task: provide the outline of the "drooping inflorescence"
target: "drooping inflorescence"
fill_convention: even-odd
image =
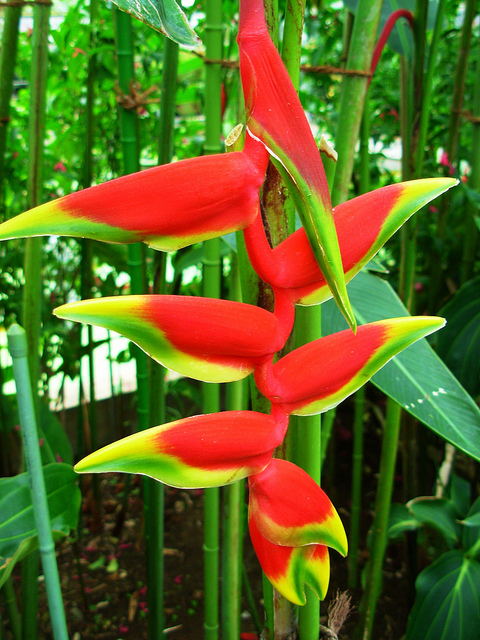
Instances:
[[[267,33],[261,0],[241,0],[238,42],[246,111],[246,141],[243,151],[182,161],[110,181],[42,205],[0,225],[0,239],[57,234],[128,243],[140,240],[159,250],[172,250],[229,232],[242,230],[250,260],[259,277],[272,287],[275,298],[274,313],[238,302],[176,296],[128,296],[82,301],[61,306],[55,312],[58,317],[113,329],[136,343],[154,359],[181,374],[209,382],[230,382],[254,373],[257,387],[272,404],[269,416],[253,411],[231,411],[183,419],[129,436],[87,456],[74,467],[79,473],[114,471],[142,473],[174,486],[193,488],[217,486],[248,477],[250,489],[249,526],[254,547],[265,572],[277,590],[296,604],[305,604],[305,584],[323,599],[328,586],[329,568],[328,546],[346,555],[347,541],[342,523],[330,500],[309,476],[294,464],[272,457],[286,435],[290,414],[307,415],[326,411],[354,392],[396,353],[443,326],[443,319],[432,317],[388,319],[327,336],[295,350],[274,363],[275,354],[283,348],[292,330],[296,304],[315,305],[333,296],[352,328],[357,327],[345,286],[412,214],[456,183],[452,178],[421,180],[386,187],[344,203],[333,210],[321,158],[295,90]],[[270,157],[275,161],[289,188],[304,226],[273,250],[270,246],[262,223],[259,196]]]

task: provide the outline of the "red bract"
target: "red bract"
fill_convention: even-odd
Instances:
[[[327,496],[309,475],[294,464],[274,458],[261,474],[249,477],[250,496],[249,505],[249,528],[254,547],[264,571],[277,590],[294,603],[305,604],[304,584],[310,586],[320,599],[325,596],[329,577],[329,562],[327,546],[335,549],[343,555],[347,554],[347,539],[341,520]]]
[[[168,251],[244,228],[251,224],[257,214],[258,193],[263,181],[268,157],[263,146],[250,140],[244,151],[184,160],[126,176],[74,193],[32,209],[0,225],[0,239],[47,235],[65,235],[113,242],[128,243],[143,241],[154,248]]]
[[[406,220],[423,206],[459,182],[450,178],[434,178],[406,182],[381,188],[338,205],[334,210],[334,218],[346,281],[350,281]],[[244,232],[250,259],[260,277],[273,286],[284,289],[294,302],[303,305],[317,304],[331,297],[331,292],[314,256],[304,229],[299,229],[272,251],[267,241],[260,216]]]
[[[78,473],[106,472],[113,471],[145,474],[170,485],[183,488],[193,488],[217,486],[230,483],[263,470],[270,460],[274,450],[283,440],[287,424],[268,415],[249,411],[232,411],[187,418],[142,431],[115,442],[87,456],[74,467]]]
[[[394,356],[417,340],[441,328],[446,323],[442,318],[422,316],[384,320],[360,326],[356,335],[349,330],[327,336],[303,346],[289,353],[272,366],[265,366],[257,369],[255,376],[258,387],[275,403],[279,404],[288,414],[303,415],[310,415],[322,412],[334,407],[362,386],[383,366]]]
[[[312,249],[335,299],[353,328],[356,323],[348,300],[338,244],[332,213],[332,208],[328,186],[319,152],[294,87],[277,51],[270,38],[265,22],[262,0],[242,0],[240,4],[240,15],[238,39],[241,75],[246,105],[248,133],[263,142],[271,154],[279,163],[279,168],[288,185]]]
[[[153,358],[165,366],[183,375],[209,382],[227,382],[241,379],[252,373],[255,367],[270,361],[274,353],[281,349],[290,330],[284,336],[284,329],[273,314],[254,306],[232,301],[185,296],[148,295],[109,297],[78,302],[61,306],[53,312],[60,317],[106,328],[118,332],[134,342]]]

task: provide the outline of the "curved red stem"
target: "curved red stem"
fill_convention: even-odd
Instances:
[[[384,47],[397,20],[401,18],[406,18],[408,21],[411,28],[413,29],[414,21],[414,17],[411,11],[404,9],[398,9],[391,14],[385,24],[375,48],[372,59],[370,70],[371,74],[368,83],[369,84],[374,73],[381,54]]]

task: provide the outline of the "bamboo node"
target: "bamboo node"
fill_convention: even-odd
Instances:
[[[131,80],[129,86],[129,93],[127,94],[123,93],[117,81],[115,88],[116,96],[116,102],[127,110],[136,110],[137,114],[141,114],[144,110],[145,106],[152,103],[159,103],[161,98],[149,98],[150,94],[158,90],[158,86],[154,85],[143,91],[140,83]]]

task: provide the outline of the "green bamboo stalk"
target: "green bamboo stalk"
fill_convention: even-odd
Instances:
[[[355,393],[355,408],[353,428],[352,482],[352,495],[351,522],[349,540],[349,587],[353,589],[357,588],[358,576],[358,568],[360,525],[362,506],[363,453],[363,419],[365,408],[365,385]]]
[[[165,492],[163,484],[148,479],[148,489],[146,494],[148,513],[147,539],[151,557],[155,560],[149,568],[148,583],[152,588],[149,600],[154,608],[149,616],[150,635],[152,639],[163,637],[164,617],[163,607],[164,595],[164,562],[163,555],[164,533],[164,508]],[[172,160],[178,64],[178,45],[165,37],[163,44],[163,63],[162,68],[161,109],[159,123],[159,147],[158,156],[159,164],[167,164]],[[156,363],[150,363],[150,419],[152,424],[162,424],[166,421],[165,380],[166,369]],[[166,293],[166,253],[155,253],[155,271],[153,293]]]
[[[82,173],[80,181],[83,189],[91,186],[93,179],[93,153],[95,124],[94,107],[97,63],[96,56],[96,33],[98,21],[98,0],[90,0],[89,7],[89,43],[91,51],[88,60],[88,66],[86,84],[86,100],[84,116],[85,138]],[[88,418],[88,429],[90,437],[90,445],[92,450],[98,449],[99,444],[98,431],[97,408],[95,394],[95,376],[93,327],[89,324],[86,328],[87,337],[86,352],[88,371],[89,402],[86,406],[86,414]],[[92,297],[93,284],[94,280],[93,265],[92,244],[90,240],[82,239],[80,243],[81,251],[81,277],[80,290],[82,299],[87,299]],[[94,475],[92,482],[94,499],[93,506],[93,517],[99,524],[101,516],[101,498],[99,478]],[[82,332],[80,330],[79,337],[81,345]]]
[[[458,134],[462,113],[465,85],[466,72],[468,64],[473,22],[476,12],[477,0],[467,0],[465,6],[464,21],[462,27],[458,52],[449,123],[445,148],[449,163],[453,164],[456,153]],[[436,311],[438,307],[443,279],[442,261],[440,257],[432,264],[432,271],[429,301],[429,308]],[[448,225],[448,218],[452,196],[446,194],[441,198],[439,206],[437,236],[442,246]],[[444,170],[449,171],[448,166]]]
[[[219,634],[219,488],[210,488],[205,490],[204,501],[204,570],[205,574],[204,629],[205,640],[217,640]],[[205,91],[205,153],[209,154],[221,152],[221,67],[217,64],[208,64],[206,68]],[[222,0],[207,0],[206,7],[205,38],[206,58],[217,60],[222,59]],[[220,298],[221,261],[220,256],[220,238],[215,238],[204,243],[203,290],[205,297]],[[220,386],[215,384],[202,384],[204,413],[218,412],[220,408]]]
[[[475,88],[474,95],[474,100],[472,106],[472,126],[471,165],[471,172],[469,178],[468,187],[476,191],[480,191],[480,160],[478,151],[480,143],[480,45],[477,51]],[[462,283],[464,283],[472,277],[474,268],[476,251],[478,243],[478,229],[475,222],[474,216],[478,211],[471,202],[467,202],[467,217],[465,223],[463,255],[462,258]]]
[[[353,167],[355,148],[359,132],[367,88],[368,77],[360,75],[348,75],[343,77],[340,102],[339,119],[342,128],[337,132],[335,148],[339,156],[332,193],[332,201],[335,206],[347,199],[350,181]],[[353,28],[346,68],[350,70],[369,72],[381,10],[382,0],[359,0]]]
[[[47,596],[52,624],[53,633],[55,640],[68,640],[68,635],[57,564],[49,514],[39,446],[34,404],[31,383],[29,376],[28,353],[26,334],[23,328],[14,324],[7,331],[9,349],[13,362],[14,375],[17,393],[19,413],[25,454],[30,481],[34,516],[45,578]]]
[[[146,527],[145,540],[146,544],[149,622],[149,637],[153,640],[163,637],[164,622],[163,601],[163,549],[164,489],[163,485],[149,478],[144,478],[144,498]],[[154,424],[162,424],[165,420],[164,395],[163,385],[164,367],[152,366],[152,378],[150,382],[148,374],[148,362],[146,354],[138,348],[134,348],[137,374],[137,403],[138,429],[143,430]],[[129,15],[115,8],[114,14],[117,48],[119,87],[122,93],[128,95],[134,78],[134,53],[131,20]],[[124,173],[128,174],[139,170],[138,118],[135,111],[121,106],[119,112],[121,138],[124,161]],[[131,290],[134,295],[145,293],[144,253],[141,243],[128,246],[128,261],[131,280]],[[168,87],[165,103],[175,102],[175,90]],[[161,122],[166,131],[173,128],[173,123],[164,115]],[[169,162],[168,154],[164,152],[164,147],[169,147],[161,141],[160,147],[164,154],[163,162]],[[150,402],[150,383],[152,384],[152,402]],[[176,60],[173,65],[176,80]],[[163,283],[164,278],[159,278],[159,283]],[[165,256],[160,259],[161,265]],[[168,61],[164,61],[164,68]]]
[[[241,588],[242,582],[243,520],[245,482],[241,480],[223,488],[224,507],[222,553],[223,558],[222,581],[222,640],[240,640]],[[230,383],[227,387],[227,397],[226,402],[228,410],[236,410],[245,409],[244,396],[244,380]],[[238,262],[236,254],[232,254],[232,264],[230,278],[230,299],[241,301],[241,289],[238,268]]]
[[[296,436],[297,441],[296,454],[294,462],[306,471],[320,485],[321,453],[322,448],[321,437],[321,415],[296,417],[291,427]],[[319,305],[312,307],[299,307],[296,314],[295,331],[295,346],[299,347],[321,337],[321,307]],[[299,624],[299,640],[318,640],[320,620],[320,609],[318,599],[311,590],[307,589],[307,601],[304,606],[299,608],[298,614]]]
[[[385,429],[382,445],[378,484],[376,493],[375,514],[372,530],[371,551],[367,574],[366,587],[359,606],[359,623],[356,629],[354,638],[365,640],[371,638],[377,601],[381,588],[381,575],[387,540],[388,521],[391,503],[399,436],[401,407],[396,403],[390,402],[387,406]]]
[[[204,630],[205,640],[216,640],[219,636],[219,519],[219,488],[210,488],[205,490],[204,497],[204,568],[205,574],[204,583],[205,593]],[[204,243],[203,288],[203,293],[206,297],[215,298],[220,297],[220,250],[219,239],[215,238]],[[208,385],[206,383],[202,385],[203,397],[203,413],[211,413],[218,412],[220,408],[220,386],[216,384]]]
[[[47,66],[47,43],[49,26],[50,4],[36,4],[33,9],[34,23],[32,42],[32,52],[30,86],[29,149],[27,187],[27,204],[30,209],[42,202],[43,170],[43,147],[45,124],[46,82]],[[38,401],[37,387],[39,378],[40,360],[38,349],[41,323],[41,308],[42,290],[41,283],[43,238],[29,238],[25,243],[24,275],[25,283],[23,294],[23,323],[26,333],[28,347],[30,379],[34,392],[34,403]],[[38,552],[33,552],[22,561],[22,640],[37,640],[37,628],[38,592],[37,586],[38,565]]]
[[[4,597],[5,605],[7,610],[10,623],[10,627],[13,635],[13,640],[21,640],[21,618],[18,609],[16,596],[11,576],[4,584],[2,588],[2,593]]]
[[[363,452],[363,418],[365,410],[365,385],[356,392],[354,399],[353,446],[352,465],[352,496],[351,519],[349,542],[349,587],[353,589],[357,587],[358,575],[358,567],[360,524],[362,505]],[[370,125],[370,104],[369,99],[370,91],[368,89],[365,104],[361,127],[360,150],[360,193],[367,193],[370,189],[370,157],[369,153]]]
[[[17,57],[19,25],[22,7],[19,3],[18,5],[4,6],[4,19],[1,48],[0,49],[0,221],[5,221],[6,215],[4,201],[4,177],[5,157],[7,142],[7,134],[10,117],[10,102],[13,90],[14,71]]]
[[[419,105],[420,111],[417,138],[417,145],[415,155],[415,164],[413,168],[413,177],[418,178],[422,177],[423,168],[431,110],[433,83],[442,31],[446,4],[446,0],[440,0],[437,10],[432,38],[429,49],[427,67],[422,79],[421,86],[423,96]]]

